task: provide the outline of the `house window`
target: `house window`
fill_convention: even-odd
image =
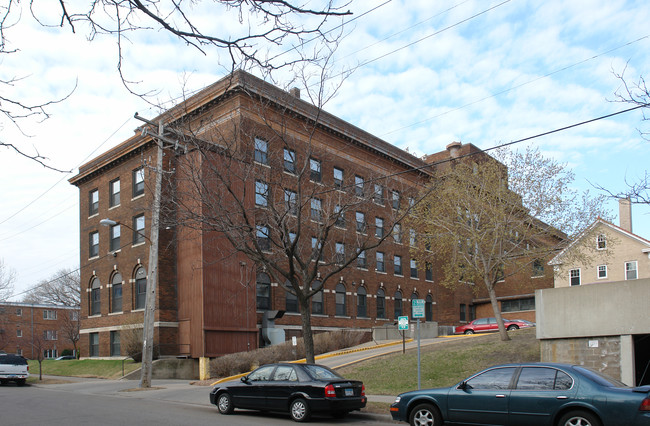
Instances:
[[[364,181],[363,177],[356,175],[355,178],[355,185],[354,189],[355,191],[355,195],[362,197],[364,196]]]
[[[411,197],[408,197],[408,207],[409,209],[413,209],[415,206],[415,198]]]
[[[299,312],[298,301],[297,296],[288,291],[286,291],[285,308],[286,312],[292,312],[294,313]],[[291,285],[287,283],[287,287]]]
[[[257,273],[256,292],[256,306],[258,310],[266,310],[271,309],[271,282],[268,274],[264,273]]]
[[[284,192],[285,207],[289,213],[290,214],[295,216],[297,213],[297,193],[294,191],[285,189]]]
[[[110,226],[110,251],[113,252],[120,250],[121,245],[120,242],[121,231],[121,227],[120,223],[115,225]]]
[[[597,248],[598,250],[602,250],[606,249],[606,236],[603,234],[601,234],[597,236]]]
[[[402,257],[399,255],[394,255],[394,274],[397,275],[401,276],[403,275],[402,270]]]
[[[268,192],[269,188],[267,183],[256,179],[255,186],[255,205],[264,207],[268,206]]]
[[[365,215],[363,212],[356,212],[355,219],[356,217],[356,228],[357,232],[361,233],[365,233],[366,232],[366,228]]]
[[[532,264],[532,277],[539,277],[544,276],[544,266],[541,260],[537,259],[535,259]]]
[[[345,263],[345,244],[341,242],[337,242],[335,245],[335,263],[339,265],[341,265]]]
[[[97,333],[89,333],[89,356],[92,357],[98,357],[99,355],[99,334]]]
[[[132,171],[132,188],[133,198],[138,196],[144,194],[144,169],[145,168],[141,167],[136,169]]]
[[[417,264],[416,260],[412,259],[410,261],[410,274],[411,278],[418,278],[418,273]]]
[[[58,357],[58,353],[57,349],[45,349],[44,352],[44,358],[46,359],[50,359]]]
[[[632,280],[637,279],[637,261],[631,261],[629,262],[625,262],[625,279],[628,280]]]
[[[110,334],[110,356],[120,356],[121,354],[120,343],[120,332],[118,331],[111,331]]]
[[[147,280],[146,270],[142,267],[139,267],[135,274],[135,309],[144,309],[146,304]]]
[[[362,269],[366,269],[367,267],[367,262],[365,249],[358,252],[357,263],[357,267]]]
[[[43,313],[43,319],[46,320],[56,320],[57,318],[57,312],[54,310],[44,310]]]
[[[367,293],[364,287],[360,286],[357,290],[357,317],[367,317]]]
[[[336,316],[347,316],[346,301],[346,292],[345,285],[339,282],[336,287],[335,299],[336,309]]]
[[[311,158],[310,159],[310,179],[311,181],[320,183],[322,180],[321,165],[321,161]]]
[[[268,143],[264,140],[255,137],[254,144],[254,161],[261,164],[268,164]]]
[[[376,271],[379,272],[385,272],[384,252],[376,252]]]
[[[377,318],[385,318],[385,294],[384,290],[380,288],[377,293],[377,302],[376,306],[377,312]]]
[[[397,291],[394,296],[394,318],[396,319],[400,316],[402,316],[403,310],[402,297],[402,293],[399,291]]]
[[[319,281],[313,281],[311,288],[314,289],[321,289],[312,296],[312,314],[324,314],[323,298],[322,283]]]
[[[384,219],[379,217],[376,217],[375,222],[375,236],[378,238],[383,238],[384,236]]]
[[[270,245],[269,229],[268,226],[262,225],[256,225],[256,236],[258,245],[260,250],[265,251],[270,251],[271,246]]]
[[[16,336],[17,338],[21,338],[22,336],[22,330],[18,329],[17,332]]]
[[[425,300],[425,319],[428,323],[429,322],[433,321],[433,312],[432,308],[433,304],[433,300],[431,295],[427,295],[426,299]]]
[[[93,258],[98,256],[99,254],[99,233],[96,231],[89,233],[89,258]]]
[[[598,268],[598,279],[603,279],[607,278],[607,265],[599,265]]]
[[[99,198],[99,194],[97,189],[92,189],[94,190],[89,191],[89,216],[94,216],[92,215],[98,214]]]
[[[22,316],[22,308],[16,308],[16,312],[15,310],[16,316]]]
[[[90,316],[96,315],[100,315],[101,311],[100,310],[100,301],[101,303],[100,294],[100,281],[98,277],[94,277],[92,281],[90,286],[91,290],[90,295],[90,304],[89,302],[90,310]]]
[[[335,224],[338,227],[345,228],[346,224],[344,211],[343,213],[340,205],[335,205],[334,210],[334,214],[336,215]]]
[[[296,170],[295,161],[295,151],[285,148],[284,151],[284,169],[285,171],[293,174]]]
[[[402,240],[401,225],[402,224],[396,223],[393,228],[393,236],[395,243],[401,244]]]
[[[399,191],[393,190],[392,193],[392,202],[391,202],[393,210],[394,209],[399,209],[400,203],[400,195]]]
[[[466,304],[460,304],[460,308],[459,319],[460,322],[465,322],[466,320]]]
[[[312,198],[311,201],[311,219],[314,221],[320,222],[322,219],[322,203],[320,199],[316,198]]]
[[[570,270],[570,285],[573,286],[579,285],[581,284],[580,275],[580,269],[574,269]]]
[[[409,229],[409,244],[411,247],[415,247],[416,245],[417,239],[417,235],[415,230],[413,229]]]
[[[333,170],[333,179],[334,187],[337,189],[342,189],[344,180],[344,175],[343,170],[336,167],[334,167]]]
[[[385,201],[384,200],[384,189],[382,185],[378,184],[374,184],[373,199],[375,203],[380,205],[384,205]]]
[[[513,300],[504,300],[501,304],[501,308],[502,312],[530,311],[535,310],[535,300],[534,296],[529,298]]]
[[[111,283],[111,312],[122,312],[122,298],[123,290],[122,283],[123,279],[120,273],[116,272],[113,276]]]
[[[432,264],[429,262],[425,262],[425,280],[428,281],[433,281],[433,273]]]
[[[132,224],[133,232],[133,245],[144,243],[145,239],[145,233],[144,235],[145,225],[145,218],[144,214],[142,214],[137,216],[133,217],[133,226]]]
[[[119,178],[109,182],[109,195],[110,193],[109,202],[109,207],[114,207],[120,205],[120,182]]]
[[[324,261],[322,248],[322,242],[319,242],[318,238],[314,237],[313,236],[311,240],[312,250],[312,259],[316,260],[317,258],[319,262],[323,262]]]

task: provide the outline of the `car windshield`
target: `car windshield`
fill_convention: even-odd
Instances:
[[[304,365],[305,368],[311,377],[317,380],[340,379],[344,378],[343,377],[325,367],[320,366],[316,365]]]
[[[0,364],[17,365],[27,365],[27,362],[25,358],[21,356],[11,355],[0,355]]]
[[[579,366],[575,366],[573,367],[589,379],[598,384],[602,386],[609,387],[628,387],[627,385],[619,381],[604,374],[594,370],[587,367]]]

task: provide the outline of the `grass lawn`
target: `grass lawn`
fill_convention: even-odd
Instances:
[[[465,338],[452,339],[421,348],[421,388],[445,387],[450,386],[485,368],[497,364],[513,362],[529,362],[540,361],[540,348],[535,336],[535,328],[509,332],[510,341],[501,341],[498,333],[483,335],[475,335]],[[403,354],[401,352],[372,359],[336,370],[346,378],[362,380],[366,388],[366,395],[395,395],[407,391],[417,389],[417,349],[412,349]]]
[[[63,376],[84,377],[115,379],[122,377],[122,360],[63,360],[59,361],[53,360],[46,360],[42,361],[42,373],[46,375]],[[35,360],[28,360],[30,376],[28,382],[38,381],[39,375],[39,363]],[[135,363],[132,359],[124,360],[124,374],[126,374],[140,368],[140,363]]]

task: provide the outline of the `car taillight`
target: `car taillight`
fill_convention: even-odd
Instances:
[[[336,397],[336,394],[334,386],[330,384],[328,384],[325,388],[325,397]]]
[[[362,384],[361,396],[365,396],[365,385]]]
[[[27,371],[29,371],[29,365],[27,365]]]
[[[650,397],[646,397],[642,402],[639,408],[639,411],[650,411]]]

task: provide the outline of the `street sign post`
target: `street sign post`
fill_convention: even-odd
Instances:
[[[404,331],[408,330],[409,326],[409,323],[408,316],[399,316],[398,319],[398,330],[401,332],[403,340],[403,353],[405,353],[405,333]]]
[[[420,339],[420,318],[425,318],[425,299],[412,299],[412,315],[415,320],[416,318],[417,335],[417,339],[418,343],[417,348],[417,366],[418,386],[418,390],[422,389],[421,388],[421,355],[420,348],[421,350]]]

